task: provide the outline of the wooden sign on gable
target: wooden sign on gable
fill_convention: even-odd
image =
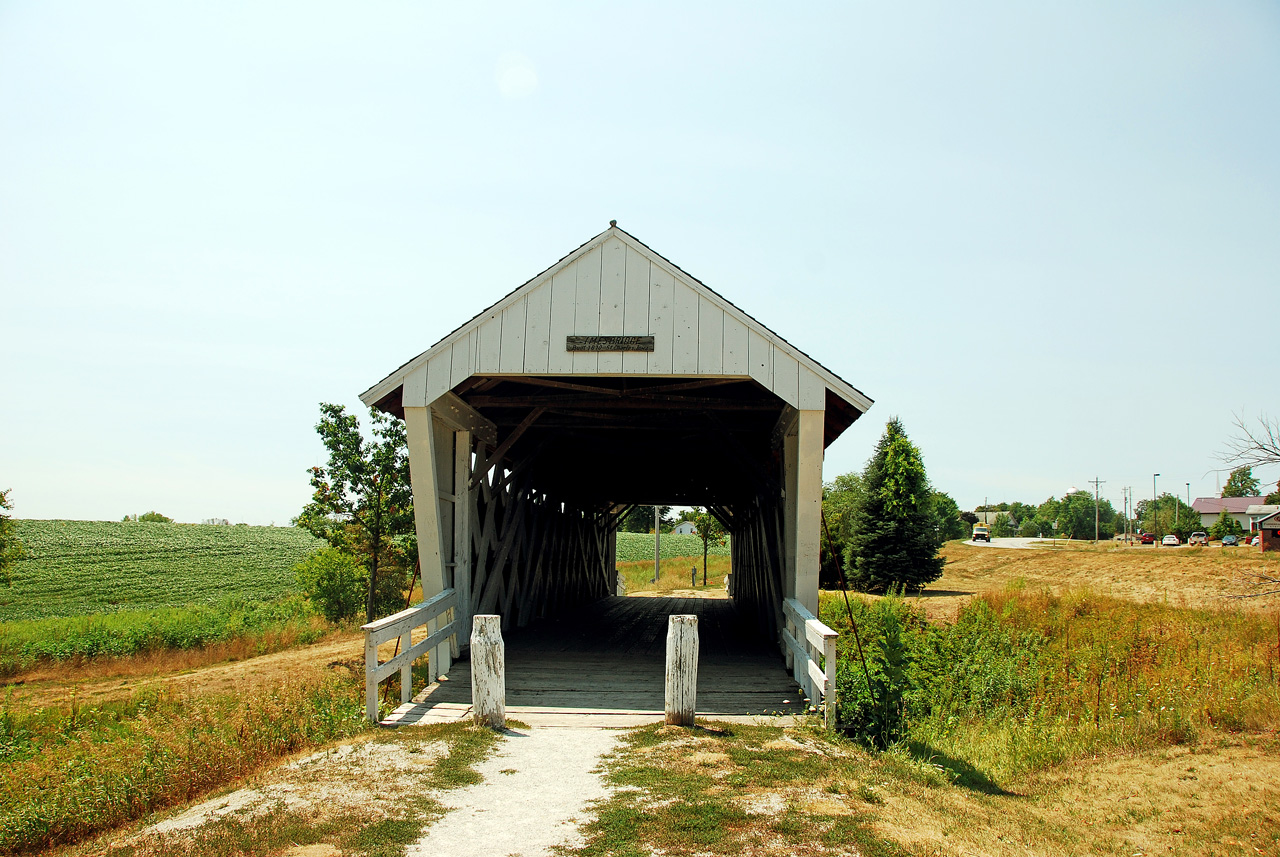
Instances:
[[[655,336],[598,335],[582,336],[568,335],[566,339],[566,352],[655,352]]]

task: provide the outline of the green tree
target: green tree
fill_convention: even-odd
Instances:
[[[726,532],[720,521],[706,509],[698,508],[692,519],[696,529],[696,533],[703,543],[703,585],[707,586],[707,558],[710,544],[723,545]]]
[[[25,549],[16,534],[16,525],[11,516],[4,513],[12,510],[13,506],[9,496],[11,489],[0,490],[0,538],[0,576],[4,579],[6,586],[12,587],[11,570],[16,562],[25,556]]]
[[[1092,540],[1095,536],[1095,495],[1087,491],[1077,491],[1063,497],[1057,505],[1058,530],[1069,538]],[[1115,511],[1108,500],[1102,499],[1097,502],[1097,538],[1102,539],[1111,539],[1115,532]]]
[[[1226,535],[1234,535],[1239,536],[1244,534],[1243,526],[1233,517],[1229,514],[1227,510],[1223,508],[1209,531],[1210,538],[1219,539]]]
[[[1202,528],[1200,515],[1177,496],[1164,492],[1154,503],[1149,500],[1139,501],[1135,510],[1139,524],[1144,532],[1151,532],[1158,536],[1166,534],[1177,534],[1184,542],[1191,533]]]
[[[1221,492],[1221,498],[1250,497],[1258,496],[1260,492],[1260,481],[1252,476],[1252,467],[1239,467],[1231,472]]]
[[[649,533],[654,531],[654,505],[635,505],[623,518],[618,528],[625,532]],[[658,506],[658,514],[663,532],[669,531],[672,520],[670,516],[671,509],[669,505]]]
[[[991,532],[991,536],[998,538],[1009,538],[1017,535],[1017,531],[1014,526],[1014,519],[1006,512],[1002,512],[997,514],[992,523]]]
[[[337,622],[354,617],[363,605],[368,587],[367,569],[348,553],[333,547],[326,547],[317,551],[296,565],[293,570],[304,594],[329,621]]]
[[[823,562],[820,574],[820,585],[835,588],[840,584],[842,563],[846,562],[849,555],[849,544],[853,529],[853,511],[862,495],[862,480],[859,473],[846,473],[838,476],[831,482],[823,485],[822,513],[825,529],[822,535]]]
[[[143,514],[125,515],[121,522],[143,522],[166,523],[172,523],[173,519],[153,510]]]
[[[390,590],[402,592],[405,567],[416,557],[416,543],[399,537],[412,536],[413,514],[405,425],[375,409],[370,408],[370,438],[363,437],[357,417],[346,413],[342,405],[321,403],[321,420],[315,427],[329,455],[328,465],[310,468],[313,498],[294,522],[328,541],[332,546],[356,556],[367,570],[366,621],[374,621],[380,608],[401,606],[388,596],[387,587],[380,585],[380,574],[385,568],[391,581],[400,582]]]
[[[1276,485],[1276,491],[1269,493],[1264,499],[1264,504],[1280,504],[1280,481],[1278,481]]]
[[[938,522],[938,529],[941,542],[967,538],[971,532],[971,526],[967,525],[955,500],[946,493],[935,491],[933,495],[933,503]]]
[[[863,591],[879,592],[894,588],[915,592],[941,576],[944,561],[939,554],[940,543],[932,494],[920,450],[908,439],[900,421],[896,417],[890,420],[862,477],[863,492],[852,514],[852,531],[846,554],[846,568],[851,570],[852,585]]]

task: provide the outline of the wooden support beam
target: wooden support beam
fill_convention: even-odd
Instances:
[[[535,407],[524,419],[503,441],[486,460],[483,470],[477,469],[477,473],[473,477],[472,484],[478,484],[484,477],[488,470],[500,463],[505,455],[520,437],[546,410],[542,407]]]
[[[452,392],[448,392],[429,405],[435,416],[456,432],[469,432],[491,447],[497,445],[497,429],[495,424],[460,397]]]
[[[713,409],[735,411],[777,411],[777,403],[754,400],[740,400],[653,394],[645,395],[628,394],[622,397],[538,396],[505,397],[501,396],[473,396],[470,401],[475,407],[544,408],[653,409],[658,406],[679,407],[690,409]]]

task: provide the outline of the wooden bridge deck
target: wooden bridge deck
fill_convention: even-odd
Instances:
[[[667,617],[671,614],[698,615],[699,649],[697,715],[731,719],[804,713],[805,703],[776,648],[738,615],[730,600],[718,598],[609,597],[552,620],[545,621],[505,634],[507,716],[539,726],[558,722],[621,726],[635,725],[661,719],[664,711],[664,678]],[[470,665],[465,653],[444,681],[434,683],[384,721],[388,726],[461,719],[470,714]]]

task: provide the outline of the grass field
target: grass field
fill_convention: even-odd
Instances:
[[[298,592],[291,567],[324,543],[298,528],[141,523],[17,520],[17,533],[28,553],[14,568],[12,587],[0,590],[0,621],[60,617],[218,603],[228,598],[270,600]]]
[[[50,661],[62,662],[125,657],[167,650],[194,650],[250,641],[238,650],[259,653],[318,640],[331,630],[329,624],[318,618],[298,593],[292,566],[323,543],[304,531],[291,528],[70,521],[18,521],[18,533],[27,554],[14,568],[12,586],[0,589],[0,677],[11,677]]]
[[[1237,604],[1246,610],[1274,610],[1277,601],[1230,598],[1258,590],[1251,583],[1251,575],[1261,573],[1280,578],[1280,554],[1263,554],[1256,548],[1183,547],[1174,549],[1152,546],[1126,547],[1109,543],[1058,542],[1056,546],[1026,550],[977,547],[950,541],[942,550],[946,561],[943,576],[922,592],[919,602],[931,618],[953,619],[958,608],[976,595],[998,592],[1012,584],[1031,592],[1041,590],[1060,594],[1074,589],[1144,603],[1162,603],[1174,606],[1211,607]]]
[[[654,536],[650,533],[638,533],[618,532],[617,537],[617,553],[616,558],[618,562],[652,562],[654,554]],[[698,556],[700,562],[703,551],[702,539],[695,535],[662,534],[660,543],[661,559]],[[709,544],[708,556],[730,556],[729,541],[726,537],[724,545]]]

